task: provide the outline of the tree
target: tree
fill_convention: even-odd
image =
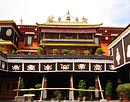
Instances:
[[[53,92],[55,93],[54,94],[56,98],[56,100],[58,100],[60,102],[62,96],[61,91],[57,90]]]
[[[42,47],[39,47],[38,50],[38,54],[43,54],[44,50]]]
[[[90,96],[90,100],[93,100],[93,91],[89,91]],[[93,86],[91,86],[87,89],[90,90],[95,90],[95,87]]]
[[[19,88],[21,89],[25,88],[23,78],[22,79],[21,77],[20,82]]]
[[[122,83],[124,84],[120,84],[118,85],[116,90],[118,93],[120,95],[124,98],[130,98],[130,83]]]
[[[53,54],[58,54],[58,49],[53,49]]]
[[[108,80],[105,88],[105,93],[106,97],[109,97],[109,99],[112,95],[112,84],[110,80]]]
[[[104,53],[102,49],[103,48],[97,48],[96,51],[97,56],[98,55],[102,55]]]
[[[66,49],[62,49],[62,54],[68,54],[69,51]]]
[[[80,80],[79,83],[78,87],[80,88],[78,89],[86,89],[86,82],[84,80]],[[79,91],[79,97],[84,97],[85,96],[85,92],[83,91]]]

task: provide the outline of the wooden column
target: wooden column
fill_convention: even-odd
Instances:
[[[47,96],[46,90],[41,90],[40,102],[41,101],[43,100],[44,97],[45,99]],[[47,86],[47,78],[46,80],[45,76],[43,76],[42,83],[42,88],[46,88]]]
[[[43,40],[45,37],[45,33],[43,33]]]
[[[103,90],[102,89],[100,81],[99,76],[97,74],[97,79],[99,87],[99,90]],[[104,98],[103,91],[100,91],[102,100],[104,100]]]
[[[95,78],[95,90],[99,90],[99,87],[97,78]],[[99,91],[95,91],[95,98],[98,99],[99,99]]]
[[[19,89],[21,81],[21,74],[19,77],[18,83],[17,90],[18,88]],[[19,93],[18,89],[17,91],[16,95],[17,97]]]
[[[70,90],[69,97],[69,99],[72,99],[72,102],[74,102],[74,90]],[[73,74],[71,74],[70,81],[70,88],[74,88],[73,85]]]

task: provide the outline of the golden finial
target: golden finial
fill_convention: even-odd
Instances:
[[[80,21],[78,19],[78,17],[75,18],[76,22]]]
[[[66,18],[67,21],[70,21],[71,20],[69,10],[68,10]]]
[[[20,21],[20,25],[24,24],[23,23],[23,19],[21,17]]]
[[[61,17],[59,15],[58,22],[62,21],[61,20]]]

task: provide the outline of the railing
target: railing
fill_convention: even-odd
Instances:
[[[82,42],[80,41],[85,42],[94,42],[94,40],[92,39],[47,39],[45,38],[40,41],[41,43],[45,41],[73,41],[74,43],[74,41],[78,42]]]
[[[96,90],[82,89],[68,88],[41,88],[37,89],[15,89],[12,91],[19,91],[17,92],[22,91],[41,91],[41,92],[45,90],[63,90],[74,91],[78,91],[91,92],[100,92],[102,95],[102,92],[105,90],[100,90],[96,89]],[[34,94],[25,94],[22,96],[27,96],[28,98],[28,100],[31,100],[32,97],[36,95]],[[75,94],[73,92],[72,97],[75,97],[73,95]],[[102,99],[104,99],[104,96],[102,96]],[[74,101],[73,99],[72,102]],[[31,101],[29,101],[29,102],[30,102]]]

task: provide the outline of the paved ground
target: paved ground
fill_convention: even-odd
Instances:
[[[11,102],[11,99],[0,99],[0,102]]]
[[[111,100],[109,101],[105,100],[103,101],[97,100],[95,101],[84,101],[87,102],[121,102],[118,100]],[[16,102],[12,99],[0,99],[0,102]],[[48,101],[50,100],[46,101],[45,100],[42,102],[58,102],[56,101],[50,101],[52,100]],[[65,101],[60,101],[63,102],[72,102],[67,100]],[[40,102],[38,100],[34,100],[33,102]],[[77,102],[77,100],[74,101]],[[26,100],[25,102],[27,102]],[[83,100],[82,102],[84,102]]]

